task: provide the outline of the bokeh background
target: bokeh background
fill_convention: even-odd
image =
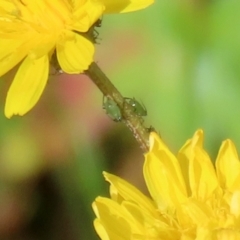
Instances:
[[[108,196],[108,184],[104,182],[102,175],[103,170],[117,174],[143,190],[147,194],[142,175],[143,154],[129,131],[123,124],[114,122],[107,116],[102,108],[102,94],[86,76],[68,76],[64,74],[57,76],[51,76],[42,97],[34,109],[23,117],[14,117],[10,120],[5,118],[3,114],[5,97],[10,83],[11,73],[0,82],[1,98],[0,113],[0,239],[21,240],[61,240],[98,239],[92,225],[94,217],[91,207],[92,201],[99,195]],[[99,35],[95,59],[123,95],[127,97],[133,97],[143,102],[149,112],[145,120],[147,126],[153,125],[175,154],[185,142],[197,129],[202,128],[205,134],[205,147],[214,162],[221,143],[225,138],[231,138],[240,152],[240,36],[240,1],[232,0],[157,0],[154,5],[142,11],[125,14],[103,16],[102,27],[98,29]]]

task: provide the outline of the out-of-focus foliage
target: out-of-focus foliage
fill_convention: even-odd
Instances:
[[[1,81],[0,128],[0,239],[98,239],[92,227],[93,216],[90,204],[98,194],[103,195],[108,187],[103,180],[101,172],[107,170],[120,175],[139,187],[143,188],[142,171],[143,156],[130,133],[122,124],[111,121],[102,109],[102,95],[92,82],[84,76],[51,76],[45,91],[36,107],[24,117],[17,117],[7,120],[3,115],[3,106],[11,74]],[[205,135],[206,148],[214,159],[221,141],[230,137],[240,151],[240,130],[239,125],[240,111],[238,107],[240,100],[240,37],[239,22],[240,2],[232,0],[199,1],[157,0],[155,4],[145,10],[120,16],[116,15],[104,15],[95,58],[98,63],[125,97],[133,97],[143,102],[147,109],[146,126],[154,126],[173,151],[177,151],[197,128],[203,128]]]

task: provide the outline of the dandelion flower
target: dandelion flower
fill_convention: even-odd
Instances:
[[[144,176],[151,198],[147,197],[129,183],[118,177],[105,172],[104,177],[110,184],[110,192],[111,198],[97,197],[93,204],[93,208],[97,218],[95,219],[94,224],[96,230],[101,239],[106,240],[128,240],[132,239],[143,240],[157,240],[161,239],[168,240],[235,240],[240,239],[240,162],[233,142],[229,140],[224,141],[221,146],[214,167],[208,155],[203,148],[203,132],[200,130],[194,134],[193,138],[187,141],[175,157],[154,131],[150,135],[150,150],[145,156],[145,161],[143,170]]]
[[[49,63],[51,58],[55,53],[59,65],[62,70],[67,73],[80,73],[87,69],[93,60],[94,50],[93,42],[86,34],[103,14],[110,13],[120,13],[138,10],[146,7],[151,4],[154,0],[0,0],[0,76],[2,76],[15,66],[18,65],[18,70],[15,76],[8,92],[5,107],[5,114],[9,119],[13,114],[23,115],[31,109],[36,103],[40,97],[45,87],[49,74]]]

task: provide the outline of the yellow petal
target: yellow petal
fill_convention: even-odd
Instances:
[[[126,181],[114,175],[105,172],[103,173],[105,178],[115,189],[115,194],[118,193],[121,197],[122,199],[130,201],[135,203],[142,208],[154,215],[155,213],[155,207],[153,202],[136,188],[130,184]],[[115,195],[114,197],[116,198],[116,197],[118,198],[119,197]]]
[[[131,235],[130,225],[129,225],[127,220],[127,216],[125,212],[121,206],[112,200],[108,199],[109,198],[98,197],[95,201],[92,206],[95,213],[99,220],[98,224],[102,225],[96,229],[99,235],[106,235],[106,232],[101,231],[103,226],[107,231],[107,232],[109,239],[113,239],[120,240],[124,239],[128,240]],[[106,238],[101,238],[104,239]]]
[[[135,204],[127,201],[124,201],[122,205],[126,211],[126,212],[128,215],[128,221],[130,222],[131,228],[132,228],[134,233],[139,234],[143,232],[144,230],[144,225],[148,224],[146,222],[150,220],[152,220],[152,218],[144,219],[144,217],[142,213],[142,210],[145,211]],[[149,214],[148,215],[149,217]]]
[[[49,63],[48,56],[46,55],[38,59],[31,59],[30,57],[26,57],[19,68],[17,73],[12,83],[8,92],[6,102],[5,109],[5,113],[6,117],[10,118],[13,114],[23,115],[27,112],[36,104],[40,97],[45,87],[48,78],[49,68]]]
[[[194,239],[199,240],[219,240],[215,238],[213,238],[212,234],[213,236],[212,232],[213,232],[211,228],[207,227],[197,227],[196,232],[196,238]]]
[[[240,214],[240,191],[235,191],[232,196],[230,204],[230,212],[237,218],[239,218]]]
[[[60,41],[57,44],[56,51],[57,49],[57,55],[58,61],[61,67],[64,72],[72,74],[75,73],[80,73],[88,69],[89,65],[93,62],[94,48],[93,44],[88,40],[84,37],[76,33],[74,33],[66,32],[66,36]]]
[[[94,222],[94,227],[96,231],[100,238],[101,239],[106,240],[110,240],[109,233],[108,235],[108,230],[102,223],[100,219],[95,219]]]
[[[190,149],[191,141],[191,139],[187,140],[183,147],[180,149],[177,156],[184,180],[186,187],[188,197],[189,196],[191,195],[191,191],[189,183],[189,169],[190,159],[189,153],[192,157],[192,153]]]
[[[200,148],[202,148],[203,144],[203,131],[201,130],[197,130],[194,135],[195,137],[191,139],[187,140],[183,147],[179,150],[178,155],[179,162],[182,172],[186,184],[188,195],[189,197],[191,194],[189,178],[189,170],[190,158],[191,160],[194,156],[193,146],[197,146]]]
[[[206,152],[201,149],[196,148],[195,151],[195,156],[190,163],[189,171],[190,173],[190,183],[192,194],[192,195],[203,200],[201,201],[207,200],[209,196],[211,196],[218,187],[218,183],[214,168],[212,163],[209,157]]]
[[[145,180],[151,195],[156,202],[161,210],[166,210],[166,207],[174,211],[175,206],[185,201],[187,196],[185,185],[181,172],[178,161],[174,155],[173,155],[162,141],[154,131],[150,135],[150,150],[145,156],[144,170],[144,174]]]
[[[23,42],[26,40],[18,38],[17,40],[15,39],[0,39],[0,67],[0,77],[11,69],[23,59],[26,55],[29,49],[27,47],[27,49],[23,47]]]
[[[196,131],[194,135],[191,139],[187,140],[183,147],[179,150],[179,153],[182,153],[185,157],[190,158],[192,158],[194,154],[193,149],[195,147],[203,148],[203,131],[200,129]]]
[[[218,179],[220,184],[223,189],[229,189],[230,191],[239,190],[240,190],[240,164],[237,152],[235,147],[232,141],[228,140],[225,140],[221,146],[216,162],[216,168]]]
[[[208,226],[208,225],[210,221],[213,216],[213,213],[210,207],[208,206],[203,202],[192,199],[188,199],[190,200],[185,204],[183,206],[184,211],[186,211],[187,215],[191,218],[195,225],[200,226],[198,227]]]
[[[75,6],[74,11],[73,13],[71,27],[72,29],[80,32],[84,32],[88,31],[91,26],[102,16],[105,9],[105,7],[102,3],[94,1],[86,1],[83,5],[83,2],[81,1],[76,5]]]
[[[222,240],[239,240],[240,238],[240,232],[239,230],[229,229],[221,229],[214,231],[214,233],[211,239]]]
[[[143,209],[135,204],[127,201],[125,201],[122,205],[126,211],[126,216],[131,227],[132,231],[136,237],[136,239],[139,239],[138,236],[144,236],[146,237],[142,239],[172,239],[172,237],[170,236],[176,235],[178,240],[179,236],[179,235],[177,231],[172,228],[172,218],[168,219],[168,216],[165,215],[161,213],[160,212],[157,218],[152,215],[149,215],[149,212],[147,212]]]
[[[202,130],[198,130],[190,141],[188,141],[180,151],[181,155],[185,155],[185,159],[188,159],[189,163],[189,183],[191,190],[192,196],[193,196],[204,201],[218,188],[218,182],[215,170],[211,161],[208,155],[204,150],[202,146],[203,144],[203,134]]]
[[[101,2],[106,6],[106,9],[104,13],[119,13],[135,11],[145,8],[152,4],[155,1],[153,0],[113,0],[98,0]]]
[[[0,14],[2,15],[6,14],[10,12],[10,13],[16,11],[16,7],[14,3],[9,1],[3,0],[2,0],[0,6]]]

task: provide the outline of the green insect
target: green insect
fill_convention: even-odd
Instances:
[[[142,104],[141,104],[134,98],[125,98],[125,99],[128,103],[129,104],[131,105],[134,110],[134,111],[137,115],[141,117],[146,116],[147,116],[147,111],[146,107]]]
[[[106,113],[113,121],[118,122],[122,120],[122,114],[120,109],[118,105],[113,100],[108,97],[104,96],[103,99],[103,109],[105,109]]]

